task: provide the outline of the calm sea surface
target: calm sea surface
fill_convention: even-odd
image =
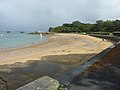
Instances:
[[[26,45],[33,44],[45,41],[47,40],[47,37],[43,36],[42,37],[39,35],[34,35],[28,34],[26,34],[30,32],[27,32],[21,33],[18,31],[12,31],[9,33],[8,33],[5,31],[0,31],[0,48],[4,48],[13,47]]]

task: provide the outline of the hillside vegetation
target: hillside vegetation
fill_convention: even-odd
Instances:
[[[113,32],[120,31],[120,20],[109,20],[105,21],[101,20],[97,20],[99,21],[95,21],[97,22],[93,24],[87,23],[83,23],[79,21],[75,21],[71,23],[66,23],[61,26],[54,27],[50,27],[49,30],[49,32],[66,33],[82,33],[97,32]]]

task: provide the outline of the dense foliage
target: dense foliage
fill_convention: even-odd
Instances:
[[[68,90],[66,85],[61,85],[56,89],[59,90]]]
[[[54,28],[50,27],[49,30],[49,32],[66,33],[80,33],[87,32],[85,33],[92,32],[111,32],[120,31],[120,20],[109,20],[105,21],[101,20],[97,20],[95,24],[86,23],[82,23],[78,21],[73,21],[75,22],[68,24],[70,23],[66,23],[61,26],[56,27]]]

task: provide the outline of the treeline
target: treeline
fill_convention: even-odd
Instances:
[[[86,32],[84,33],[95,32],[113,32],[120,31],[120,20],[109,20],[105,21],[101,20],[97,20],[95,24],[86,23],[82,23],[78,21],[75,21],[71,23],[66,23],[61,26],[55,27],[54,28],[52,27],[49,28],[49,32],[65,33],[81,33]]]

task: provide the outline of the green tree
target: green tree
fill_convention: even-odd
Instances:
[[[104,32],[105,31],[104,22],[103,20],[99,20],[95,22],[98,23],[96,25],[96,29],[101,32]]]
[[[73,27],[80,27],[78,26],[82,23],[78,21],[74,21],[72,24]]]
[[[112,23],[114,23],[114,31],[120,31],[120,20],[116,20]]]

